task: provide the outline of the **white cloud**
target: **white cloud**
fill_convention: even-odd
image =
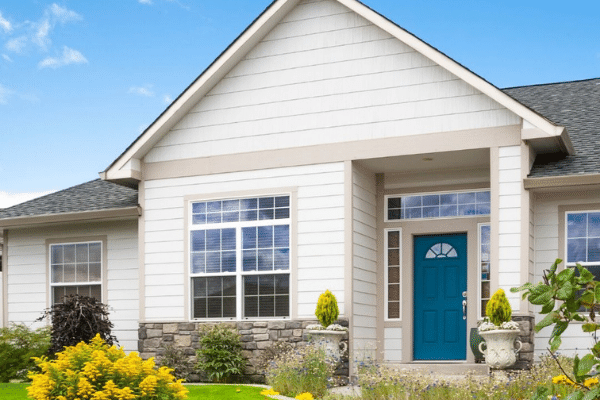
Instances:
[[[0,27],[5,33],[9,33],[13,30],[12,25],[8,20],[3,17],[1,11],[0,14]]]
[[[14,91],[7,88],[1,84],[0,85],[0,105],[4,105],[8,104],[8,99],[13,93],[14,95]]]
[[[44,19],[38,24],[36,33],[31,40],[44,50],[48,49],[47,48],[51,42],[49,38],[49,34],[52,28],[49,19]]]
[[[88,60],[78,51],[70,48],[66,46],[63,46],[63,53],[61,57],[48,57],[40,62],[38,65],[39,68],[51,68],[55,69],[64,66],[72,64],[77,64],[88,63]]]
[[[129,88],[128,93],[132,93],[138,95],[148,97],[154,97],[155,94],[152,90],[152,85],[146,85],[142,87],[137,87],[133,86]]]
[[[54,3],[46,10],[54,17],[55,17],[57,21],[63,24],[74,21],[82,20],[83,18],[82,16],[74,11],[68,9],[60,6]]]
[[[9,62],[13,62],[13,60],[6,54],[2,54],[2,58],[6,61]]]
[[[21,53],[23,49],[26,45],[28,37],[24,36],[20,36],[20,37],[15,38],[8,41],[5,46],[7,50],[17,53]]]
[[[137,1],[141,4],[149,5],[153,4],[152,0],[139,0]]]
[[[44,192],[20,193],[14,193],[0,192],[0,209],[10,207],[14,205],[40,197],[49,194],[56,192],[54,191],[46,191]]]
[[[173,100],[170,95],[166,94],[163,97],[163,102],[168,105],[172,103]]]

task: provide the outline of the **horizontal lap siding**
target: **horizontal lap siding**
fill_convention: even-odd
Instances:
[[[374,349],[376,342],[377,289],[376,284],[376,198],[375,175],[354,167],[353,172],[353,286],[353,324],[354,328],[353,337],[354,354],[359,358],[369,349]]]
[[[106,302],[110,309],[110,319],[114,324],[113,333],[117,336],[120,345],[128,351],[137,351],[139,307],[139,276],[137,250],[137,221],[79,225],[64,228],[60,227],[29,230],[21,230],[9,231],[8,282],[8,318],[10,322],[31,324],[47,306],[47,257],[46,240],[64,237],[73,238],[81,238],[97,236],[107,236],[107,255],[106,288],[108,296]]]
[[[280,168],[265,170],[150,181],[146,181],[145,190],[145,230],[146,320],[185,320],[190,317],[184,314],[184,303],[189,300],[189,293],[185,292],[184,250],[186,237],[184,221],[184,196],[211,196],[222,193],[240,193],[259,190],[267,194],[280,192],[280,188],[297,187],[297,253],[291,256],[297,258],[298,297],[291,302],[297,306],[299,317],[314,317],[315,304],[320,293],[327,289],[335,293],[343,314],[344,294],[344,230],[343,163],[335,163],[302,167]]]
[[[511,293],[509,288],[519,286],[521,279],[520,271],[521,265],[521,195],[521,146],[511,146],[499,148],[499,259],[498,272],[499,286],[504,289],[514,311],[518,312],[520,308],[520,295]]]
[[[294,9],[218,83],[147,155],[145,161],[154,162],[255,151],[417,134],[510,125],[519,123],[515,115],[417,52],[335,1],[327,1],[302,2]]]
[[[384,347],[384,361],[389,362],[401,362],[402,358],[402,328],[385,328],[384,331],[385,346]]]
[[[590,193],[584,198],[560,199],[562,200],[544,199],[541,194],[535,200],[534,230],[535,244],[535,253],[534,257],[535,263],[533,283],[542,282],[544,270],[548,270],[559,255],[559,206],[575,205],[580,206],[588,203],[597,205],[600,193],[594,194]],[[590,335],[581,331],[581,324],[573,323],[562,336],[562,344],[559,352],[564,355],[573,356],[576,352],[581,356],[593,346],[593,341]],[[553,328],[547,327],[535,335],[535,351],[536,357],[547,353],[548,341]],[[540,321],[543,316],[539,314],[541,307],[535,305],[536,322]],[[562,269],[565,265],[565,261],[558,267]],[[590,206],[590,210],[594,210],[594,206]],[[582,194],[580,191],[575,194]]]

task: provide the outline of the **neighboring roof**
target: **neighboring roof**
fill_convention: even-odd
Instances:
[[[297,4],[299,0],[275,0],[263,12],[195,81],[190,84],[180,96],[100,175],[102,179],[131,183],[141,179],[139,164],[143,157],[169,130],[195,104],[230,70],[234,67],[251,48],[260,40]],[[499,89],[419,38],[357,0],[337,0],[337,1],[386,32],[406,44],[510,110],[543,131],[549,137],[563,137],[564,128],[553,123],[543,116],[508,96]],[[571,152],[570,143],[563,143],[562,147]]]
[[[566,127],[576,153],[572,155],[540,155],[536,159],[529,177],[534,178],[600,173],[600,78],[585,80],[508,88],[503,89],[504,92],[557,124]]]
[[[138,190],[98,179],[22,203],[6,209],[0,209],[0,226],[2,226],[1,220],[17,218],[45,216],[51,215],[81,213],[93,211],[116,210],[138,207]]]

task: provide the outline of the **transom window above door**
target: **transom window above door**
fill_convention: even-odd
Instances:
[[[417,219],[454,218],[458,217],[479,216],[485,216],[490,214],[490,190],[481,190],[479,191],[457,192],[451,192],[424,194],[419,194],[403,196],[386,196],[386,216],[388,221],[400,220]]]

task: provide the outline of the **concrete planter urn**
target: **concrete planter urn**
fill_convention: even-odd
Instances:
[[[323,330],[308,330],[310,337],[310,342],[322,348],[325,352],[327,357],[339,360],[341,356],[347,349],[347,343],[341,341],[347,333],[347,331]]]
[[[494,369],[505,369],[515,364],[517,359],[517,355],[523,345],[517,337],[520,331],[516,330],[496,329],[497,330],[480,331],[479,333],[486,341],[479,344],[479,349],[484,355],[486,364]],[[514,347],[517,343],[517,348]]]

